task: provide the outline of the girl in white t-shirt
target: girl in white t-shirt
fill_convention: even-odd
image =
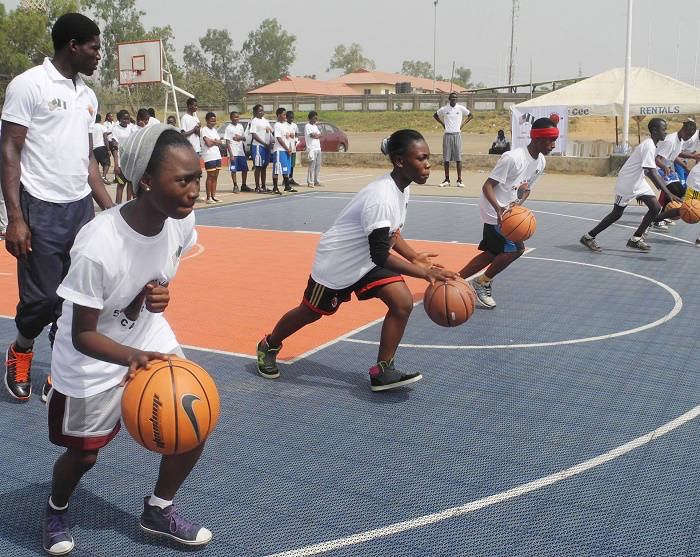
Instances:
[[[223,144],[216,128],[217,121],[216,116],[213,112],[208,112],[205,117],[206,127],[201,129],[200,133],[201,141],[201,156],[203,160],[207,174],[206,181],[206,203],[211,204],[221,202],[215,197],[219,172],[221,168],[221,155],[219,147]]]
[[[390,389],[421,380],[421,373],[403,373],[394,367],[394,357],[413,306],[413,298],[401,274],[425,279],[429,282],[458,278],[456,273],[445,270],[431,261],[435,253],[416,253],[400,235],[405,221],[410,183],[425,184],[430,172],[430,151],[422,135],[414,130],[398,130],[383,144],[382,151],[389,156],[393,164],[393,170],[361,190],[345,208],[319,242],[313,266],[301,304],[288,312],[278,321],[271,334],[265,335],[257,345],[258,371],[263,377],[274,378],[280,376],[275,360],[284,339],[305,326],[335,312],[342,303],[348,301],[353,291],[360,300],[379,298],[389,308],[382,327],[377,363],[370,370],[370,386],[373,391]],[[390,253],[392,247],[398,256]]]
[[[115,196],[116,205],[122,202],[124,191],[127,181],[121,171],[120,164],[120,154],[119,150],[128,137],[140,128],[138,128],[130,123],[130,115],[128,111],[124,109],[117,112],[117,119],[118,123],[112,127],[112,139],[116,147],[113,152],[114,160],[114,168],[115,178],[117,182]],[[133,199],[133,192],[131,188],[127,188],[126,197],[127,201]]]
[[[158,124],[142,129],[120,145],[121,170],[135,191],[137,199],[103,212],[81,229],[71,251],[71,267],[57,291],[65,300],[52,355],[51,370],[53,386],[48,398],[49,437],[52,443],[67,449],[56,461],[44,523],[45,548],[55,555],[71,551],[74,544],[67,517],[69,499],[83,475],[95,464],[99,450],[108,444],[120,429],[120,403],[124,384],[153,359],[167,359],[167,353],[183,354],[172,330],[162,314],[169,302],[168,284],[174,277],[183,254],[197,243],[193,211],[201,173],[199,159],[186,139],[174,127]],[[183,518],[172,504],[175,493],[198,461],[203,449],[202,445],[191,451],[177,455],[162,455],[154,494],[145,498],[140,523],[142,529],[191,545],[205,544],[213,537],[210,531]]]
[[[522,242],[514,242],[505,238],[500,229],[501,220],[504,213],[511,206],[524,203],[535,183],[543,173],[545,166],[545,155],[549,154],[554,148],[559,133],[555,123],[550,118],[541,118],[532,123],[531,142],[526,146],[506,152],[501,157],[483,186],[479,204],[483,227],[483,238],[478,247],[481,252],[467,263],[460,273],[463,278],[468,278],[486,267],[484,273],[477,278],[470,280],[481,306],[490,309],[495,308],[496,303],[492,296],[491,280],[524,253],[525,247]]]

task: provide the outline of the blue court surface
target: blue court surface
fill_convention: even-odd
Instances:
[[[539,227],[527,247],[534,248],[493,282],[497,309],[477,311],[465,325],[448,330],[432,324],[418,302],[396,358],[399,369],[423,372],[424,380],[393,392],[371,393],[366,370],[374,363],[381,322],[362,329],[282,367],[279,380],[264,379],[256,373],[255,360],[204,350],[188,350],[186,354],[212,373],[221,393],[221,417],[200,462],[175,499],[185,513],[213,531],[214,539],[207,547],[192,551],[141,533],[137,525],[144,496],[152,492],[159,458],[136,445],[124,429],[100,455],[97,465],[87,474],[70,503],[76,556],[168,556],[183,553],[223,556],[303,555],[362,556],[444,555],[485,556],[700,556],[700,353],[698,345],[700,250],[693,246],[700,227],[679,223],[667,232],[650,234],[651,253],[637,253],[624,246],[646,209],[631,205],[618,223],[597,237],[603,253],[588,252],[577,240],[611,209],[606,205],[532,201]],[[50,486],[51,468],[60,451],[47,440],[45,409],[36,395],[26,404],[15,403],[3,392],[0,405],[0,556],[42,555],[40,523]],[[323,232],[332,222],[351,195],[318,191],[312,193],[200,210],[197,223],[210,226]],[[482,227],[473,198],[413,197],[403,237],[440,242],[479,243]],[[265,292],[285,277],[266,275],[264,261],[249,261],[247,277],[223,277],[258,295],[264,312]],[[50,355],[45,334],[37,347],[33,370],[35,393],[49,369]],[[13,340],[14,324],[10,318],[0,320],[1,350]],[[280,317],[270,314],[268,329]],[[330,319],[344,319],[342,310]]]

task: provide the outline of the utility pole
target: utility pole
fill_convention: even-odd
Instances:
[[[519,8],[518,0],[512,0],[511,28],[510,49],[509,61],[508,76],[508,85],[512,84],[514,79],[514,72],[515,42],[515,27],[517,15]],[[513,87],[510,92],[515,92]]]
[[[432,91],[434,95],[436,91],[436,40],[437,18],[437,10],[438,0],[434,0],[434,30],[433,53],[433,89]]]

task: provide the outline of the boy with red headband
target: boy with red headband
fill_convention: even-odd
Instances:
[[[467,278],[486,267],[482,275],[469,281],[476,293],[480,306],[490,309],[496,308],[496,303],[492,296],[491,280],[524,253],[525,247],[522,242],[513,242],[505,238],[500,229],[502,215],[510,207],[516,204],[523,204],[529,195],[531,189],[545,168],[545,156],[554,149],[559,132],[554,122],[548,118],[540,118],[533,123],[531,131],[531,141],[527,146],[514,149],[503,154],[483,186],[479,204],[483,227],[483,238],[479,246],[481,253],[468,262],[460,272],[461,277]]]

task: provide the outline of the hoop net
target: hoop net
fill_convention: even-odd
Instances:
[[[137,70],[120,70],[119,75],[120,73],[119,86],[133,86],[138,77],[142,74],[142,70],[135,69]]]

